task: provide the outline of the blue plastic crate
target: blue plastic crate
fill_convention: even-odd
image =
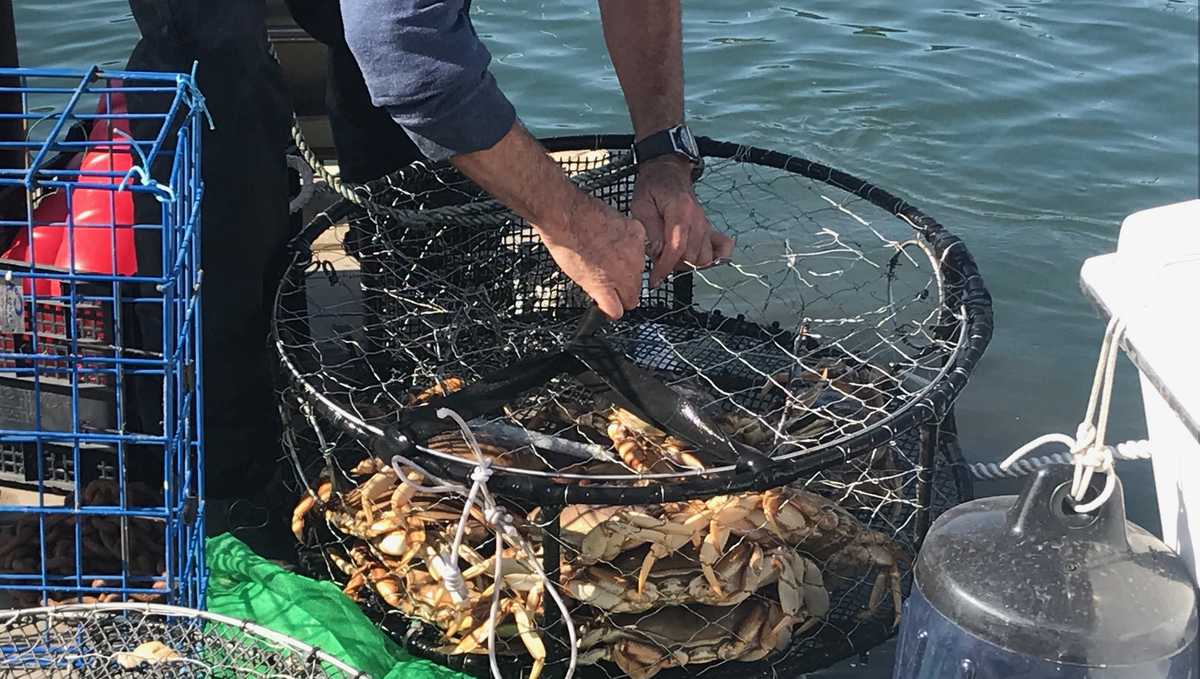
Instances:
[[[200,326],[200,124],[207,124],[202,98],[188,74],[103,71],[95,67],[87,72],[45,69],[0,69],[0,338],[0,486],[21,494],[23,504],[0,504],[0,600],[13,604],[71,601],[150,599],[185,606],[202,606],[204,589]]]

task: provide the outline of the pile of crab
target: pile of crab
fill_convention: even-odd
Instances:
[[[423,473],[369,457],[348,472],[354,485],[337,493],[325,477],[296,505],[292,530],[303,543],[317,515],[339,539],[325,554],[345,576],[345,593],[359,601],[370,595],[409,618],[434,626],[440,636],[440,654],[478,653],[527,654],[530,679],[538,679],[548,655],[542,616],[550,605],[539,565],[546,535],[555,535],[562,558],[553,585],[570,606],[580,664],[613,663],[631,679],[647,679],[667,668],[769,658],[818,626],[830,609],[829,575],[869,580],[870,600],[860,615],[898,623],[901,608],[901,570],[908,558],[904,549],[886,534],[871,530],[833,500],[798,483],[770,490],[651,505],[621,506],[568,505],[559,512],[557,530],[547,532],[542,510],[505,503],[507,517],[531,550],[495,542],[492,518],[457,494],[433,490]],[[556,407],[508,414],[529,429],[560,431],[563,424],[607,436],[611,459],[580,463],[578,468],[603,473],[618,469],[641,471],[701,466],[685,444],[613,405],[556,401]],[[428,448],[468,458],[481,453],[498,465],[546,469],[546,458],[477,433],[478,447],[470,448],[460,432],[434,437]],[[746,419],[731,415],[720,420],[728,434],[754,446],[765,436]],[[452,379],[410,396],[410,404],[461,387],[461,380]],[[461,523],[458,553],[449,554]]]

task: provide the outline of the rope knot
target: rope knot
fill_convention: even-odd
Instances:
[[[514,526],[512,517],[503,507],[495,506],[485,510],[484,515],[489,524],[497,528],[504,529]]]
[[[441,579],[445,588],[456,607],[461,607],[468,601],[469,595],[464,577],[454,558],[445,551],[434,556],[431,562],[431,566],[434,571]]]
[[[1082,421],[1078,426],[1076,431],[1074,443],[1070,448],[1070,452],[1074,456],[1082,453],[1093,446],[1096,441],[1097,435],[1097,431],[1093,423],[1086,421]]]
[[[486,484],[493,474],[491,467],[493,462],[489,459],[482,459],[473,470],[471,474],[471,480],[477,483]]]
[[[1107,473],[1113,469],[1114,457],[1111,448],[1107,446],[1099,446],[1093,445],[1084,450],[1073,453],[1073,460],[1075,464],[1092,468],[1095,471]]]

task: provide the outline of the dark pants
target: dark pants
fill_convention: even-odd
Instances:
[[[279,67],[267,53],[263,0],[130,0],[142,35],[129,60],[129,70],[188,72],[198,62],[197,78],[216,129],[204,129],[202,152],[203,201],[202,222],[204,400],[208,494],[212,497],[254,497],[270,477],[281,454],[279,425],[272,373],[277,361],[267,347],[272,298],[284,265],[284,245],[296,227],[288,213],[289,181],[284,154],[289,143],[290,107]],[[149,379],[134,383],[128,422],[137,429],[153,431],[161,425],[161,390]],[[142,305],[125,339],[154,350],[162,320],[150,305]],[[144,272],[158,274],[158,235],[147,231],[138,243],[139,266]],[[167,103],[161,95],[129,94],[130,112],[163,112]],[[159,206],[151,199],[135,203],[139,223],[159,223]],[[161,182],[169,176],[169,157],[151,170]],[[136,137],[145,138],[158,123],[139,121]]]
[[[361,72],[344,39],[339,3],[334,0],[285,0],[297,24],[329,49],[326,100],[341,178],[353,183],[360,183],[381,177],[422,157],[420,152],[409,138],[384,110],[373,105]]]
[[[289,181],[283,154],[289,145],[290,105],[280,69],[266,50],[264,0],[129,0],[142,35],[127,65],[130,70],[187,72],[198,61],[198,82],[216,127],[203,133],[202,173],[205,189],[202,211],[204,401],[208,491],[209,497],[255,497],[270,478],[282,453],[273,381],[276,358],[267,347],[273,295],[287,261],[284,245],[298,226],[288,214]],[[329,47],[327,102],[342,178],[356,183],[378,178],[421,157],[416,147],[384,111],[372,105],[362,75],[343,38],[337,0],[287,0],[298,23]],[[154,432],[161,422],[161,385],[145,379],[133,382],[127,424],[138,430]],[[130,324],[126,340],[133,346],[154,351],[162,324],[152,308],[136,309],[137,323]],[[138,242],[139,264],[146,273],[157,273],[159,244],[149,232]],[[130,94],[130,112],[161,112],[169,102],[157,96]],[[138,222],[156,223],[159,206],[150,199],[137,201]],[[162,182],[170,175],[169,159],[151,171]],[[143,468],[155,466],[154,456],[146,454]],[[136,136],[143,139],[155,130],[141,129]]]

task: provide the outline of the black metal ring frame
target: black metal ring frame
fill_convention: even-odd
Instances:
[[[962,319],[936,328],[942,339],[956,338],[956,352],[924,393],[881,422],[843,440],[824,445],[788,460],[765,465],[737,465],[677,484],[623,485],[581,485],[496,469],[488,485],[498,495],[559,504],[607,504],[620,505],[667,502],[712,496],[716,494],[764,490],[783,485],[881,446],[900,432],[942,419],[968,380],[991,338],[993,326],[991,301],[975,262],[963,242],[930,217],[889,192],[839,170],[795,156],[701,137],[697,140],[704,156],[772,167],[820,181],[863,199],[908,223],[925,242],[942,267],[946,319]],[[357,435],[370,438],[380,455],[410,451],[413,443],[398,428],[378,429],[338,406],[307,382],[288,355],[277,313],[272,323],[274,341],[286,375],[318,411]],[[293,241],[294,259],[276,295],[276,312],[288,286],[295,286],[311,255],[310,244],[322,231],[360,210],[343,201],[320,215]],[[631,146],[630,135],[590,135],[544,139],[543,144],[550,151],[619,149]],[[422,463],[438,474],[464,482],[469,477],[472,465],[452,463],[422,455]],[[419,163],[409,168],[424,167],[435,171],[440,168]]]

